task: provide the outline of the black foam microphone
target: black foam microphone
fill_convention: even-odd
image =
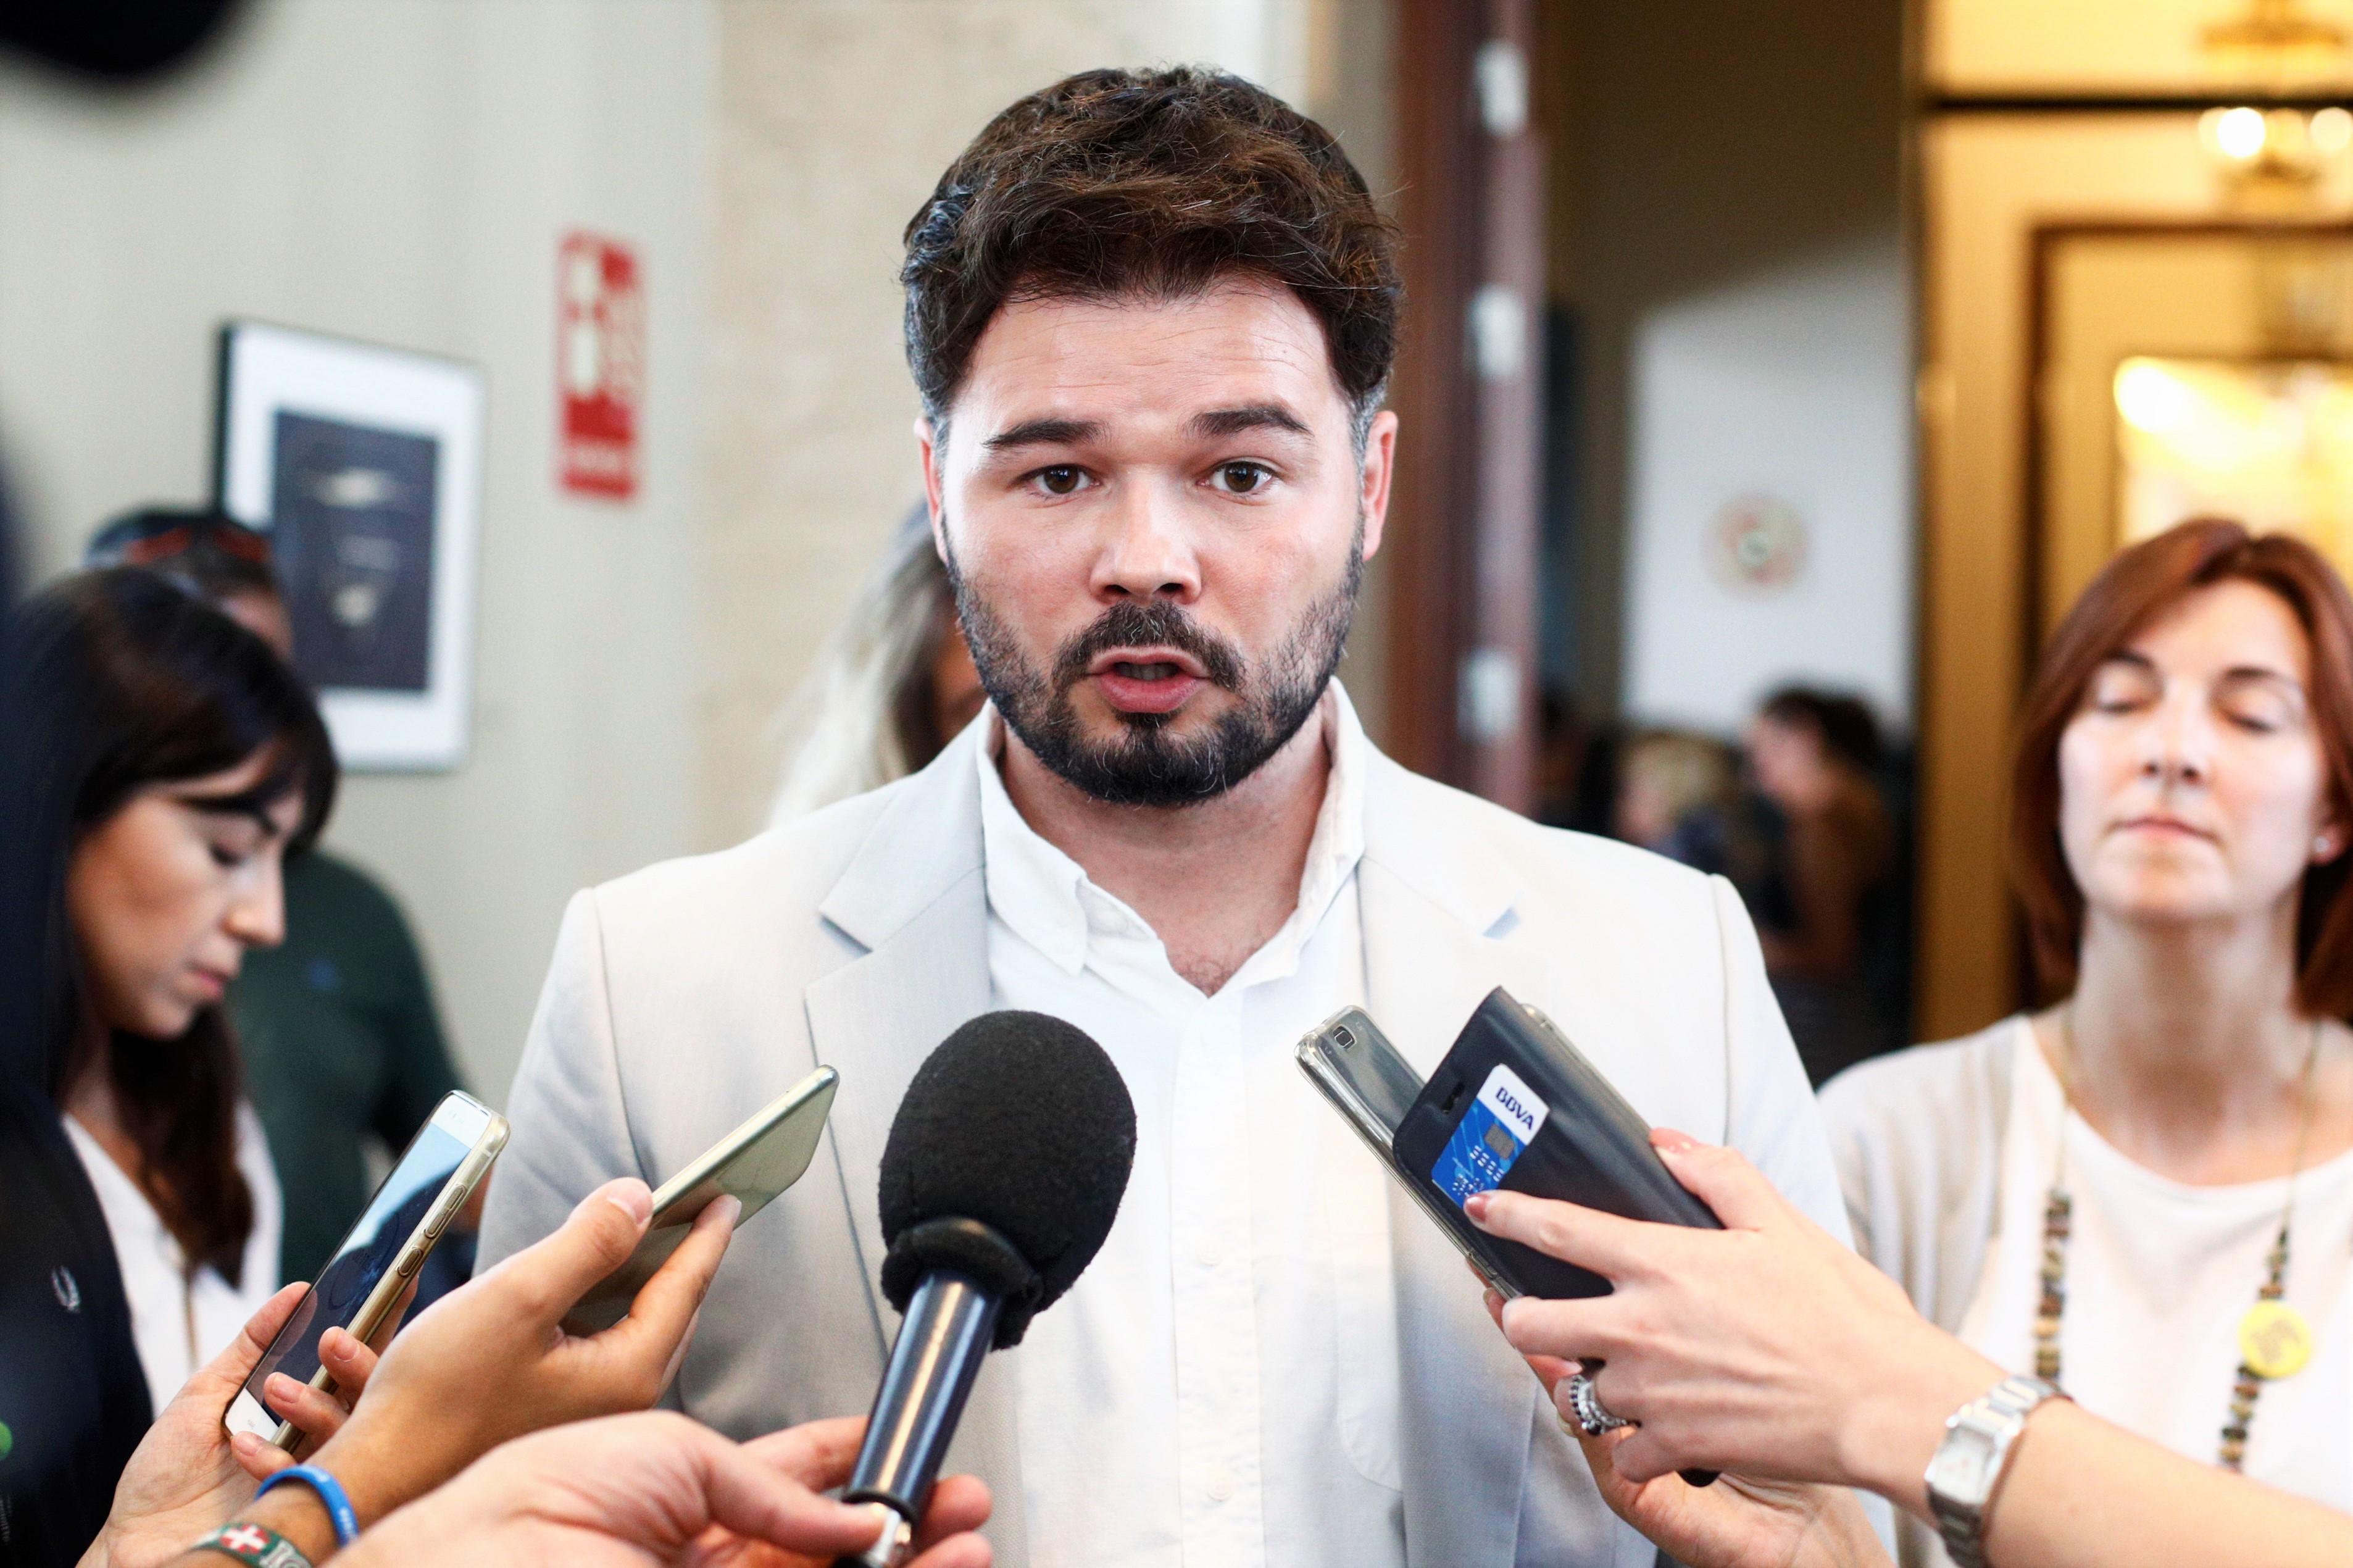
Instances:
[[[894,1118],[881,1163],[880,1214],[886,1247],[881,1287],[903,1316],[844,1500],[871,1504],[890,1517],[874,1547],[839,1564],[874,1568],[898,1561],[909,1547],[985,1353],[1018,1343],[1034,1316],[1062,1296],[1092,1259],[1114,1222],[1133,1165],[1136,1131],[1134,1106],[1116,1067],[1092,1037],[1066,1022],[1043,1014],[1004,1010],[977,1016],[953,1033],[919,1068]]]

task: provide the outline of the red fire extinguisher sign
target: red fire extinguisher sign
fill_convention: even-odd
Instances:
[[[561,485],[569,492],[614,499],[630,499],[638,487],[638,417],[643,394],[645,309],[640,270],[631,249],[617,240],[576,230],[565,236],[560,249],[558,276],[557,393],[560,410],[558,469]]]

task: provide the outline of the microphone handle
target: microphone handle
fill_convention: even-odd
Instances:
[[[889,1527],[866,1552],[839,1559],[835,1568],[882,1568],[900,1560],[924,1510],[981,1363],[991,1347],[1001,1298],[963,1274],[939,1270],[924,1276],[911,1300],[884,1372],[860,1456],[841,1499],[846,1502],[874,1504],[878,1514],[887,1514]]]

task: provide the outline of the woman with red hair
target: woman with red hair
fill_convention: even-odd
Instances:
[[[2024,705],[2014,763],[2009,858],[2040,979],[2056,1003],[1967,1038],[1857,1067],[1822,1100],[1863,1255],[1899,1279],[1924,1313],[2003,1366],[2063,1384],[2085,1408],[2179,1451],[2353,1511],[2353,907],[2347,853],[2353,807],[2353,604],[2337,573],[2304,542],[2210,519],[2185,524],[2118,555],[2073,607],[2040,663]]]
[[[1499,1192],[1471,1206],[1479,1224],[1599,1270],[1618,1288],[1597,1301],[1494,1303],[1508,1333],[1583,1425],[1605,1499],[1686,1563],[1880,1561],[1844,1494],[1756,1481],[1859,1484],[1902,1505],[1905,1563],[2341,1563],[2353,1555],[2353,599],[2309,546],[2202,519],[2123,551],[2094,580],[2057,630],[2028,692],[2014,764],[2010,861],[2039,972],[2054,1001],[1967,1038],[1862,1064],[1828,1086],[1822,1103],[1865,1266],[1789,1210],[1736,1156],[1662,1131],[1661,1153],[1732,1233],[1675,1232]],[[1693,1490],[1671,1472],[1692,1465],[1742,1474],[1748,1484]]]

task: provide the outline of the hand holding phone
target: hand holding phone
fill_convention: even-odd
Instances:
[[[688,1228],[707,1204],[721,1195],[733,1196],[742,1207],[734,1223],[741,1225],[796,1182],[806,1171],[820,1140],[839,1083],[835,1070],[822,1066],[734,1128],[670,1180],[654,1195],[651,1221],[641,1242],[623,1266],[587,1292],[564,1320],[567,1332],[590,1335],[620,1321],[643,1287],[688,1234]]]
[[[1609,1294],[1609,1281],[1573,1264],[1481,1229],[1462,1211],[1468,1198],[1500,1188],[1571,1202],[1636,1220],[1720,1229],[1715,1214],[1675,1180],[1650,1145],[1648,1124],[1549,1020],[1497,989],[1486,996],[1426,1084],[1362,1010],[1346,1009],[1301,1041],[1297,1055],[1303,1072],[1498,1296],[1567,1299]],[[1694,1470],[1684,1478],[1696,1487],[1715,1480],[1713,1473]]]
[[[332,1381],[320,1359],[320,1340],[330,1328],[344,1328],[364,1343],[376,1334],[412,1289],[417,1269],[491,1166],[508,1139],[507,1122],[468,1095],[453,1092],[446,1096],[409,1144],[247,1379],[224,1418],[231,1433],[251,1433],[292,1452],[307,1434],[265,1401],[264,1388],[274,1373],[322,1390]]]
[[[560,1320],[583,1293],[626,1260],[645,1233],[653,1202],[643,1181],[622,1178],[585,1197],[554,1234],[501,1262],[421,1312],[385,1350],[352,1415],[313,1457],[343,1482],[364,1525],[442,1484],[493,1446],[542,1427],[649,1407],[675,1374],[694,1316],[726,1249],[736,1206],[732,1197],[708,1205],[616,1326],[588,1338],[565,1333]],[[290,1462],[272,1449],[265,1469]]]

